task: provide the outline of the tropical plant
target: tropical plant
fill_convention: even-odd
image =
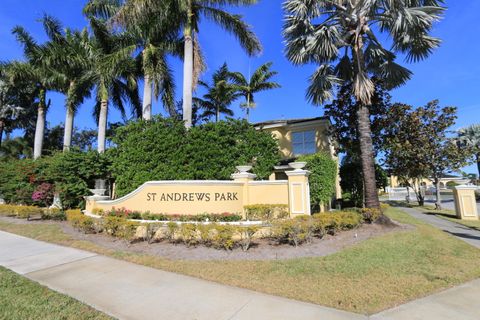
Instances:
[[[92,17],[90,20],[90,25],[94,36],[87,44],[87,49],[90,54],[89,58],[90,64],[84,77],[86,81],[93,84],[95,93],[96,101],[94,112],[96,119],[98,119],[98,129],[97,150],[101,153],[105,152],[105,147],[107,126],[108,108],[110,103],[119,110],[125,119],[126,113],[124,102],[129,102],[132,110],[132,114],[136,117],[141,116],[141,106],[136,79],[138,74],[135,60],[132,56],[133,48],[129,45],[131,41],[128,34],[123,33],[117,34],[111,33],[108,29],[106,23],[96,18]]]
[[[63,141],[63,150],[69,150],[72,142],[72,137],[74,126],[74,117],[78,108],[90,94],[91,84],[86,77],[82,77],[87,71],[89,67],[89,53],[87,45],[89,38],[87,30],[75,31],[68,28],[64,30],[61,23],[56,19],[50,16],[45,15],[42,20],[47,29],[51,39],[40,51],[40,55],[43,62],[48,68],[58,74],[58,81],[57,86],[59,92],[63,93],[66,97],[65,105],[66,111],[65,127]]]
[[[473,152],[477,166],[479,177],[480,175],[480,125],[476,124],[477,125],[472,125],[458,130],[455,140],[459,145],[459,146],[464,147],[471,148]]]
[[[222,113],[232,117],[234,115],[233,111],[229,108],[232,103],[242,95],[238,91],[237,86],[232,83],[231,78],[231,74],[226,63],[224,63],[218,70],[213,73],[211,84],[203,81],[199,82],[200,86],[206,89],[207,92],[202,98],[194,97],[194,104],[203,110],[202,118],[209,118],[213,116],[215,117],[215,122],[218,122]]]
[[[237,90],[244,96],[245,100],[240,106],[245,109],[246,113],[246,119],[248,122],[249,118],[250,110],[256,107],[254,95],[262,91],[270,90],[282,87],[278,83],[269,81],[279,72],[271,71],[272,62],[269,62],[262,65],[247,79],[242,73],[238,72],[232,73],[232,77],[233,81],[237,86]]]
[[[15,61],[9,64],[6,70],[6,74],[10,81],[16,85],[23,83],[33,84],[37,90],[35,95],[38,99],[37,104],[37,119],[35,128],[34,149],[33,157],[36,159],[42,155],[46,113],[50,104],[46,97],[47,91],[57,89],[61,79],[58,74],[44,63],[45,55],[40,54],[46,45],[39,45],[29,33],[22,26],[16,26],[12,31],[16,36],[18,42],[22,45],[26,62],[21,62]],[[46,33],[50,41],[54,41],[54,34],[51,33],[49,24],[44,19],[43,24]]]
[[[392,89],[403,85],[411,76],[411,72],[395,62],[397,52],[405,54],[407,61],[413,62],[425,59],[440,44],[440,40],[429,35],[434,22],[438,21],[443,13],[442,0],[402,0],[374,1],[352,0],[286,0],[284,4],[285,16],[284,36],[286,41],[286,57],[296,65],[315,63],[319,66],[310,79],[310,84],[307,91],[307,99],[319,106],[332,99],[335,89],[343,83],[351,83],[353,87],[353,94],[360,103],[357,110],[357,122],[365,187],[365,203],[368,208],[380,208],[376,186],[373,150],[370,124],[369,109],[374,91],[372,76],[382,81],[386,89]],[[386,36],[391,37],[391,47],[387,50],[379,39]]]
[[[165,109],[173,117],[176,113],[174,97],[175,95],[175,84],[173,75],[167,59],[168,55],[182,57],[183,55],[181,39],[178,36],[178,27],[175,19],[168,19],[163,12],[147,12],[148,16],[142,16],[141,19],[132,20],[135,16],[131,13],[135,8],[132,1],[90,0],[84,8],[84,13],[88,16],[95,16],[101,18],[107,19],[114,25],[118,25],[128,32],[132,37],[133,42],[131,46],[136,46],[138,54],[136,58],[142,72],[144,80],[144,85],[142,115],[143,119],[147,120],[151,120],[152,114],[153,95],[157,100],[160,95]]]
[[[197,36],[199,32],[200,19],[204,18],[214,23],[235,36],[239,41],[242,48],[246,50],[247,54],[252,55],[261,52],[261,44],[249,26],[242,19],[241,15],[229,13],[223,8],[228,7],[254,5],[258,0],[230,0],[226,1],[194,0],[126,0],[124,9],[117,14],[122,15],[125,11],[125,19],[131,21],[139,21],[149,16],[156,15],[161,15],[178,23],[175,25],[176,31],[183,31],[184,45],[183,110],[183,119],[187,128],[192,127],[192,109],[193,89],[202,70],[201,56]],[[104,11],[108,11],[107,7]]]

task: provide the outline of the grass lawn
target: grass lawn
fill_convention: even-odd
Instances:
[[[46,320],[65,319],[112,319],[104,314],[67,296],[53,291],[4,268],[0,266],[0,319],[18,320],[39,319]]]
[[[251,289],[267,293],[360,313],[371,314],[476,278],[480,277],[480,250],[473,247],[413,218],[396,208],[390,208],[387,213],[392,218],[402,223],[410,224],[416,226],[412,230],[392,233],[371,239],[332,255],[324,257],[268,261],[173,261],[153,256],[110,250],[86,241],[77,241],[64,234],[58,225],[37,224],[23,225],[0,222],[0,229],[41,240],[54,242],[99,253],[152,267],[185,274],[230,285]]]
[[[480,231],[480,220],[473,221],[465,220],[458,219],[454,210],[450,210],[446,209],[437,211],[433,206],[424,206],[420,207],[413,207],[423,211],[428,214],[432,214],[444,219],[460,224],[467,226]]]

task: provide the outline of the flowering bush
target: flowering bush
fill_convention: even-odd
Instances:
[[[233,222],[242,220],[242,216],[238,214],[234,214],[226,212],[221,214],[213,214],[205,213],[197,215],[168,214],[153,214],[149,212],[142,213],[138,211],[130,210],[123,208],[117,208],[113,207],[112,209],[103,213],[104,216],[117,217],[129,219],[145,220],[158,221],[174,221],[189,222],[193,221],[198,222],[203,222],[207,221],[214,222]]]
[[[42,183],[36,187],[34,193],[33,191],[32,198],[33,202],[39,205],[46,207],[52,203],[53,197],[53,185],[49,183]]]

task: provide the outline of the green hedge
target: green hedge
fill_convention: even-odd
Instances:
[[[237,165],[254,164],[253,172],[261,179],[267,178],[272,171],[273,167],[280,159],[278,145],[270,133],[258,131],[245,121],[230,120],[207,124],[186,130],[182,121],[157,117],[147,122],[141,120],[133,122],[116,130],[113,141],[116,146],[108,151],[108,155],[112,163],[112,175],[116,183],[116,196],[122,196],[131,192],[145,182],[155,180],[229,180]]]
[[[331,156],[331,155],[325,152],[322,152],[311,155],[301,156],[298,161],[303,161],[307,162],[306,169],[312,172],[309,177],[310,189],[311,203],[314,208],[318,208],[321,204],[326,204],[330,202],[335,193],[337,173],[338,171],[337,163]]]
[[[104,178],[108,178],[108,169],[109,163],[106,157],[96,152],[82,152],[77,150],[73,150],[68,152],[60,152],[56,153],[51,156],[43,157],[35,161],[29,159],[11,160],[5,161],[0,168],[0,192],[7,203],[29,205],[33,205],[32,195],[37,188],[43,184],[51,184],[55,192],[59,192],[64,208],[75,208],[82,207],[84,202],[83,197],[90,194],[89,188],[93,188],[95,179]],[[36,204],[47,205],[51,204],[51,199],[48,199],[47,203],[39,202]]]

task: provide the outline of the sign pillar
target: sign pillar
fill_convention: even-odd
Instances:
[[[249,195],[249,184],[252,180],[253,182],[257,176],[254,174],[247,172],[241,172],[239,173],[235,173],[231,175],[231,178],[236,182],[244,183],[243,184],[243,206],[248,205],[250,204]],[[243,210],[243,215],[245,219],[245,210]]]
[[[458,218],[464,220],[479,220],[475,195],[476,186],[463,185],[461,186],[456,186],[454,189],[454,193],[455,205],[456,213]]]
[[[294,169],[296,170],[286,172],[288,178],[289,200],[289,208],[291,217],[298,215],[311,215],[310,194],[309,180],[308,177],[311,173],[309,171],[300,169]]]

